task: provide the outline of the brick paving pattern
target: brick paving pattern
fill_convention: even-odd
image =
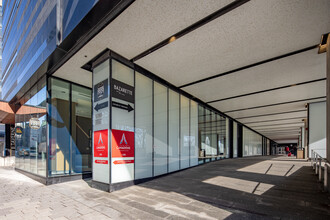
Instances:
[[[88,181],[81,180],[47,186],[40,184],[9,168],[0,168],[0,219],[40,219],[44,220],[91,219],[95,220],[108,219],[220,219],[330,219],[330,205],[329,194],[322,192],[321,184],[317,182],[317,178],[313,173],[309,163],[303,160],[298,160],[285,157],[251,157],[218,161],[169,175],[138,185],[130,187],[111,193],[104,192],[91,188]]]

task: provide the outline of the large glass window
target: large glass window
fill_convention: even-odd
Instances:
[[[180,101],[179,99],[180,95],[176,92],[172,90],[169,90],[169,172],[179,170],[179,133],[179,129],[180,121],[179,123],[180,115],[179,116],[180,109]]]
[[[154,82],[154,174],[155,176],[163,174],[167,172],[167,141],[167,114],[168,110],[167,105],[167,88],[159,83]]]
[[[180,159],[181,165],[181,169],[189,167],[190,146],[189,124],[189,117],[190,119],[189,112],[190,111],[189,108],[190,104],[188,103],[190,102],[189,99],[181,95],[181,101],[180,99],[181,109],[181,127],[180,131],[181,135],[180,140],[181,138],[181,161]]]
[[[49,78],[49,89],[51,100],[49,108],[50,124],[49,155],[49,175],[62,175],[87,172],[91,172],[91,124],[91,90],[77,85],[73,85],[68,82],[54,78]]]
[[[243,156],[249,156],[258,155],[262,155],[262,136],[245,127],[243,127]]]
[[[29,92],[27,92],[24,98],[27,102],[18,110],[15,116],[15,120],[16,153],[16,167],[23,170],[42,176],[46,176],[46,129],[47,124],[46,121],[46,86],[45,79],[41,79]]]
[[[227,137],[228,133],[226,127],[226,119],[216,112],[210,110],[206,108],[199,104],[198,109],[198,135],[199,141],[198,139],[199,147],[199,164],[230,156],[228,148]]]
[[[70,170],[70,141],[71,137],[70,132],[70,84],[67,82],[53,78],[50,78],[51,103],[50,108],[51,125],[50,129],[49,152],[49,169],[50,175],[61,174],[69,174]]]
[[[152,177],[152,114],[152,80],[136,72],[136,85],[135,89],[136,93],[135,102],[135,114],[136,119],[135,126],[135,179],[139,179],[143,178]]]
[[[72,85],[72,98],[71,109],[72,141],[72,172],[75,173],[90,172],[92,163],[91,146],[92,127],[91,110],[91,93],[90,89],[75,85]]]
[[[190,166],[193,166],[198,165],[198,104],[195,102],[191,100],[190,103]]]

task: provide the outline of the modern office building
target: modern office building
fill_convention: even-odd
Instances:
[[[274,154],[276,143],[295,143],[305,149],[307,111],[305,104],[325,101],[326,62],[325,53],[317,54],[320,37],[330,31],[330,2],[326,0],[312,1],[245,0],[205,1],[93,0],[89,1],[39,0],[5,0],[3,4],[3,55],[2,100],[8,103],[15,117],[16,157],[16,169],[46,184],[92,176],[95,187],[110,191],[169,173],[221,159]]]

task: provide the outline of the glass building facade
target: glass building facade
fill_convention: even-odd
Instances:
[[[53,1],[55,0],[3,0],[3,23],[4,29],[2,29],[3,50],[4,56],[2,62],[3,71],[2,80],[2,100],[9,101],[14,98],[17,93],[21,91],[22,87],[31,80],[32,75],[36,79],[40,78],[40,74],[35,74],[38,69],[55,50],[60,43],[61,43],[92,8],[96,4],[97,0],[80,1],[76,0],[69,1],[65,0]]]

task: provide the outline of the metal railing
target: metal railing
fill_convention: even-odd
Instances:
[[[313,150],[311,150],[311,165],[315,171],[315,174],[318,175],[318,179],[321,183],[323,178],[323,182],[324,190],[330,192],[330,190],[328,184],[328,173],[330,170],[330,166],[327,160],[321,157],[318,153]],[[324,164],[324,168],[322,173],[322,171],[322,163]],[[323,174],[323,177],[322,175]]]

